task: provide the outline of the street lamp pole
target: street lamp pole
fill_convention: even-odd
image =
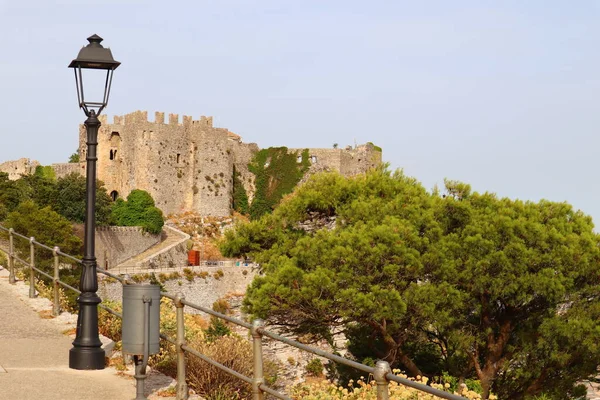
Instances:
[[[97,264],[95,254],[95,214],[97,146],[98,131],[101,124],[98,117],[107,104],[111,86],[113,71],[121,64],[113,59],[111,50],[100,45],[103,39],[96,34],[88,38],[89,44],[81,49],[77,58],[70,63],[69,68],[74,68],[79,104],[87,117],[84,123],[87,133],[86,170],[86,213],[85,224],[84,253],[80,283],[80,289],[81,293],[77,300],[79,307],[76,335],[69,357],[69,367],[78,370],[95,370],[104,369],[105,355],[99,336],[98,327],[98,306],[101,300],[97,294],[98,287],[97,270]],[[99,70],[106,72],[106,80],[103,99],[99,101],[86,101],[84,95],[82,70],[95,72]]]

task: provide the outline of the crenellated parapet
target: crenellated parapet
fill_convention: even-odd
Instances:
[[[165,120],[165,112],[154,112],[154,121],[148,121],[148,111],[138,111],[140,110],[122,116],[114,115],[112,125],[125,125],[139,123],[145,123],[165,125],[186,126],[191,126],[195,125],[209,128],[213,128],[213,117],[201,116],[199,120],[194,120],[192,116],[183,115],[181,120],[179,114],[173,113],[168,113],[168,121]],[[99,118],[102,124],[105,125],[109,124],[108,117],[102,114]]]

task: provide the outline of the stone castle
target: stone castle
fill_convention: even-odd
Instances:
[[[182,122],[177,114],[170,114],[167,122],[164,113],[156,111],[154,122],[148,120],[147,112],[138,111],[122,116],[115,116],[110,124],[106,116],[99,117],[102,123],[98,137],[98,179],[102,180],[112,198],[125,197],[134,189],[146,190],[154,197],[157,206],[167,215],[191,211],[207,216],[230,216],[232,211],[233,176],[234,170],[240,174],[240,178],[250,199],[254,192],[254,175],[248,171],[248,165],[259,148],[256,143],[243,143],[241,137],[226,129],[213,127],[212,117],[200,117],[199,121],[183,115]],[[308,149],[311,165],[308,173],[326,170],[337,171],[346,176],[362,173],[382,162],[382,151],[372,144],[368,143],[354,147],[323,149]],[[81,163],[64,163],[51,165],[58,177],[74,172],[85,174],[86,138],[85,126],[79,125],[79,152]],[[17,179],[23,174],[33,173],[39,163],[25,159],[0,163],[0,172],[9,172],[9,179]],[[303,149],[288,149],[299,154]]]

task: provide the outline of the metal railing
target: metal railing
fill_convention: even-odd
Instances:
[[[264,400],[266,394],[285,400],[293,399],[269,387],[265,383],[263,364],[263,347],[262,340],[265,336],[299,349],[372,375],[375,380],[378,400],[388,400],[390,381],[448,400],[467,400],[463,397],[443,391],[424,384],[400,377],[392,373],[389,363],[379,360],[374,368],[298,342],[265,329],[263,320],[257,319],[250,323],[234,318],[186,300],[182,293],[172,294],[161,291],[161,297],[171,299],[176,309],[176,323],[177,329],[176,338],[169,337],[161,333],[160,338],[176,346],[177,359],[176,400],[188,399],[188,389],[186,381],[186,353],[196,357],[251,385],[254,400]],[[210,358],[187,345],[185,338],[184,310],[186,306],[224,320],[249,330],[252,336],[253,358],[253,377],[248,377]],[[81,264],[81,260],[63,252],[57,247],[52,248],[36,241],[34,237],[29,238],[0,225],[0,230],[8,233],[9,242],[8,251],[9,281],[12,285],[16,282],[15,271],[15,261],[29,268],[29,297],[36,297],[35,272],[53,281],[53,315],[57,316],[60,312],[60,287],[79,293],[82,293],[77,289],[60,280],[60,256],[72,263]],[[53,275],[44,272],[35,265],[36,253],[36,246],[52,253],[53,261]],[[29,241],[30,247],[30,261],[20,258],[15,251],[14,241],[15,237]],[[135,283],[128,275],[120,276],[98,267],[97,272],[119,281],[124,285]],[[122,319],[122,314],[100,303],[99,307]]]

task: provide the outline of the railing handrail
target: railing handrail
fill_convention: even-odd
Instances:
[[[188,301],[181,293],[175,295],[165,292],[161,292],[161,296],[172,300],[177,309],[177,340],[160,333],[160,338],[177,346],[178,360],[177,399],[187,399],[187,386],[185,382],[185,362],[184,353],[191,354],[253,386],[253,399],[258,400],[264,400],[264,392],[283,400],[293,400],[285,395],[265,385],[262,370],[262,337],[265,336],[299,349],[373,375],[377,383],[377,398],[384,400],[389,399],[388,388],[389,382],[395,382],[402,385],[449,400],[466,400],[464,397],[440,390],[427,385],[404,378],[392,373],[387,362],[378,362],[375,368],[290,339],[265,329],[260,320],[256,320],[251,324]],[[254,378],[248,377],[223,365],[188,346],[185,341],[184,332],[180,332],[180,327],[184,331],[184,306],[186,306],[224,320],[247,329],[252,333],[254,349]],[[57,247],[53,248],[38,242],[32,237],[27,237],[0,225],[0,231],[9,232],[9,283],[15,283],[14,262],[16,261],[30,268],[30,297],[35,297],[35,286],[34,271],[53,281],[54,291],[53,312],[56,317],[60,312],[58,291],[59,285],[80,294],[79,290],[60,280],[59,272],[59,257],[65,257],[81,265],[82,260],[63,252]],[[54,262],[54,277],[34,266],[35,245],[53,252]],[[13,236],[27,240],[30,244],[30,262],[15,255]],[[117,280],[123,285],[132,283],[131,278],[114,274],[97,266],[97,272]],[[122,319],[122,314],[100,303],[99,307]],[[180,375],[182,369],[184,373]]]

